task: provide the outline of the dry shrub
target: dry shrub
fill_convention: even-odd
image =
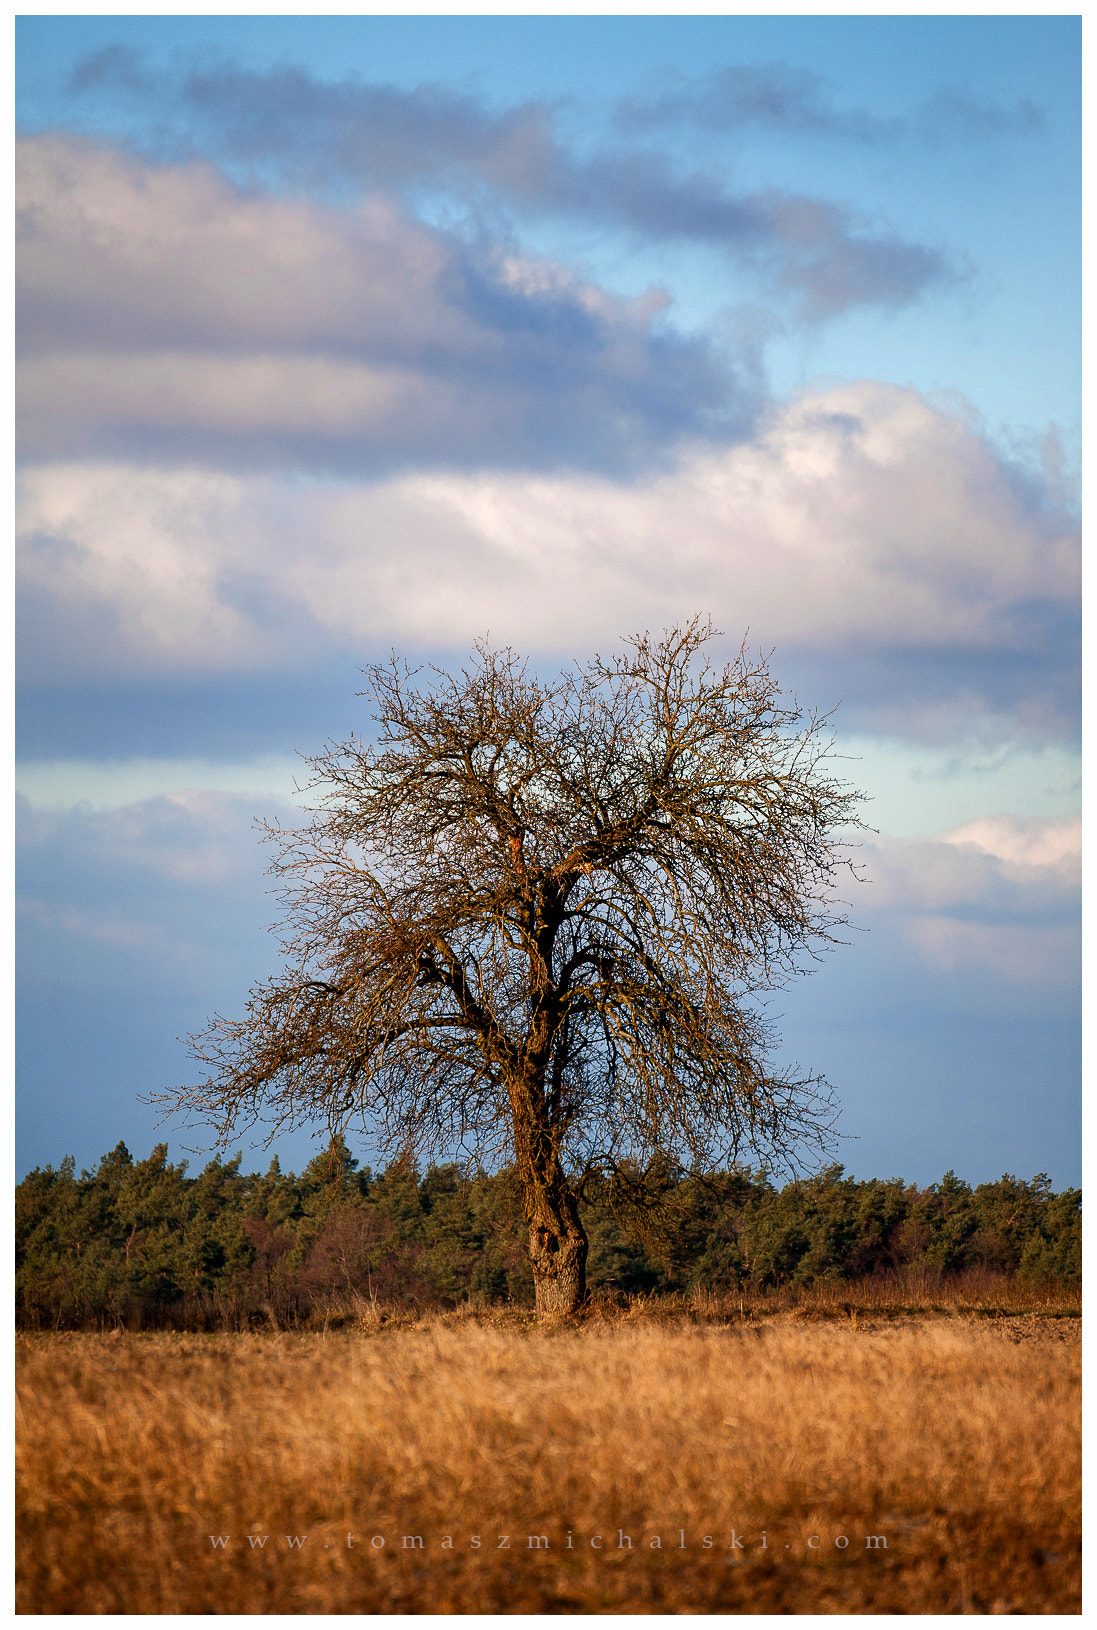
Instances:
[[[662,1324],[635,1308],[549,1328],[503,1310],[401,1322],[363,1305],[363,1326],[348,1334],[37,1336],[20,1339],[20,1611],[27,1613],[907,1612],[1079,1612],[1079,1322],[1074,1318],[806,1319],[797,1312],[718,1325],[682,1318]]]

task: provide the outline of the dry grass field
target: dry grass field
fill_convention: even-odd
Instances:
[[[595,1310],[579,1323],[537,1327],[525,1313],[499,1310],[401,1319],[364,1307],[357,1322],[326,1334],[34,1336],[19,1338],[19,1611],[23,1613],[892,1613],[1080,1612],[1080,1324],[1075,1303],[1030,1297],[1028,1309],[953,1304],[935,1314],[839,1295],[776,1299],[764,1306],[708,1301]]]

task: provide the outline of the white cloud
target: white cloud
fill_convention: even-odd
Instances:
[[[231,604],[225,588],[239,570],[253,571],[262,551],[262,538],[248,531],[242,486],[237,478],[199,470],[146,472],[109,464],[39,465],[23,472],[19,481],[17,583],[23,592],[50,604],[49,646],[35,639],[28,653],[32,673],[71,672],[74,664],[95,668],[133,665],[206,665],[223,669],[260,664],[275,653],[270,637],[254,618]]]
[[[980,818],[934,840],[882,839],[864,844],[861,869],[868,886],[855,892],[855,915],[869,920],[874,933],[896,934],[933,973],[950,976],[959,973],[1002,980],[1019,988],[1076,990],[1080,973],[1080,817],[1041,819],[999,815]]]
[[[336,211],[307,201],[239,192],[206,163],[153,166],[116,150],[54,134],[21,141],[17,147],[18,261],[22,308],[21,343],[31,351],[94,339],[130,354],[150,345],[212,343],[239,348],[350,346],[384,338],[392,348],[434,332],[443,313],[433,286],[446,261],[442,243],[433,233],[410,222],[387,200],[370,196],[354,211]]]
[[[1080,813],[1055,820],[1024,818],[1000,815],[976,819],[944,835],[943,841],[958,846],[968,846],[997,858],[1023,873],[1052,867],[1081,884],[1082,822]]]
[[[905,389],[862,382],[804,396],[777,414],[756,442],[718,450],[693,448],[670,470],[630,483],[586,476],[425,473],[369,483],[319,483],[94,462],[35,465],[24,478],[19,520],[21,585],[92,626],[92,612],[112,618],[111,645],[92,654],[93,664],[124,667],[136,657],[217,668],[261,665],[334,638],[348,649],[373,641],[457,647],[483,632],[538,652],[570,652],[704,608],[735,638],[748,626],[757,643],[830,652],[942,647],[971,654],[1032,649],[1032,606],[1058,617],[1073,615],[1078,589],[1078,549],[1073,525],[1000,463],[970,421]]]
[[[346,209],[234,188],[208,163],[152,165],[125,154],[55,134],[19,143],[17,279],[20,357],[17,370],[19,445],[25,458],[115,457],[358,474],[426,460],[631,467],[703,424],[707,413],[745,407],[734,379],[704,341],[677,338],[654,327],[666,296],[620,299],[547,262],[484,243],[475,248],[411,218],[393,200],[372,194]]]
[[[1078,590],[1077,545],[1069,525],[1034,508],[964,418],[939,410],[909,390],[862,382],[802,398],[780,413],[756,443],[686,455],[674,471],[631,486],[596,478],[420,475],[384,489],[390,505],[377,516],[375,491],[350,491],[329,502],[326,532],[334,546],[317,573],[302,563],[300,590],[321,620],[343,621],[355,632],[377,552],[362,540],[406,529],[400,545],[404,612],[436,635],[465,636],[485,620],[468,623],[468,599],[526,643],[540,643],[556,618],[589,637],[604,633],[609,605],[618,625],[659,620],[660,611],[707,605],[734,629],[749,622],[761,637],[827,648],[848,640],[988,645],[1000,637],[999,620],[1013,602],[1035,597],[1072,601]],[[483,570],[468,572],[468,552],[452,544],[473,542]]]

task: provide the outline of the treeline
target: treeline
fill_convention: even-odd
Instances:
[[[308,1325],[367,1298],[371,1303],[441,1309],[466,1302],[533,1304],[517,1181],[512,1170],[466,1178],[453,1166],[432,1166],[423,1173],[402,1161],[374,1176],[338,1141],[295,1176],[273,1161],[264,1175],[242,1173],[241,1158],[211,1161],[195,1178],[160,1145],[136,1163],[123,1143],[78,1177],[72,1159],[31,1172],[17,1187],[17,1320],[23,1328],[246,1328],[256,1324]],[[679,1171],[637,1174],[591,1190],[583,1210],[590,1241],[588,1276],[591,1291],[612,1294],[705,1288],[726,1290],[916,1274],[946,1277],[984,1267],[1039,1281],[1078,1282],[1081,1269],[1081,1191],[1054,1193],[1046,1175],[970,1186],[951,1173],[924,1190],[896,1180],[853,1180],[837,1164],[813,1178],[775,1187],[765,1176],[737,1171],[702,1177]]]

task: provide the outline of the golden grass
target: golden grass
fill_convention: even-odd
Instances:
[[[25,1613],[263,1613],[1078,1612],[1080,1607],[1079,1321],[1075,1317],[889,1318],[854,1306],[829,1319],[795,1309],[717,1323],[605,1310],[576,1325],[536,1326],[520,1312],[450,1314],[402,1324],[367,1311],[365,1327],[337,1334],[36,1336],[19,1339],[19,1611]]]
[[[853,1281],[820,1281],[807,1286],[786,1285],[774,1288],[746,1287],[741,1291],[716,1291],[699,1285],[689,1292],[613,1298],[594,1293],[592,1312],[619,1316],[623,1307],[631,1314],[642,1308],[646,1317],[677,1318],[684,1314],[702,1320],[770,1319],[775,1315],[794,1313],[806,1317],[836,1318],[866,1315],[875,1318],[969,1314],[981,1317],[998,1317],[1004,1314],[1036,1314],[1046,1317],[1081,1314],[1081,1285],[1060,1283],[1032,1284],[1012,1274],[986,1269],[972,1269],[947,1279],[931,1270],[915,1268],[891,1275],[872,1276]]]

